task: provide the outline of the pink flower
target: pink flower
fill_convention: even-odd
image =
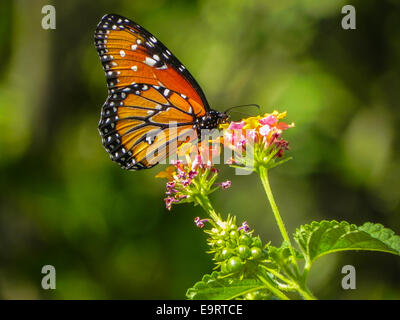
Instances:
[[[198,175],[198,171],[192,170],[190,170],[188,175],[189,177],[189,179],[193,179],[194,178]]]
[[[239,140],[238,142],[237,140],[236,147],[237,149],[241,150],[245,147],[246,143],[246,139],[243,137],[242,136]]]
[[[196,170],[201,166],[202,162],[201,155],[199,154],[198,153],[195,157],[195,158],[192,163],[192,170]]]
[[[178,200],[173,197],[168,197],[164,199],[166,207],[169,210],[171,210],[172,205],[174,202],[178,202]]]
[[[287,143],[281,142],[277,143],[283,131],[294,126],[294,124],[290,124],[290,125],[280,121],[286,116],[286,112],[282,113],[275,111],[273,113],[262,116],[250,117],[238,122],[232,122],[229,124],[225,124],[220,126],[224,131],[224,139],[222,140],[225,147],[230,148],[235,154],[235,161],[230,160],[227,164],[232,164],[247,165],[245,158],[248,152],[251,157],[252,150],[258,152],[263,152],[263,150],[274,152],[275,157],[281,157],[287,148]],[[276,152],[274,144],[279,148],[279,152]],[[254,148],[254,144],[260,147],[261,148]],[[265,159],[265,154],[259,156]],[[268,149],[271,145],[272,147]]]
[[[215,168],[216,167],[211,167],[211,172],[214,173],[219,173],[219,169]]]
[[[231,187],[231,181],[227,180],[227,181],[221,183],[222,190],[223,189],[229,189],[227,188]]]
[[[234,138],[233,132],[232,132],[229,130],[228,130],[224,132],[224,139],[230,143],[232,143]]]
[[[211,167],[212,165],[212,160],[217,156],[220,154],[220,150],[218,147],[212,146],[205,146],[201,145],[199,148],[199,152],[200,158],[202,162],[203,167]]]
[[[260,134],[265,137],[265,136],[269,136],[268,135],[271,130],[270,126],[267,124],[265,125],[263,125],[259,130]]]
[[[275,141],[275,145],[279,148],[279,150],[276,155],[278,158],[283,156],[284,151],[289,149],[287,140],[281,139]]]
[[[171,164],[177,167],[180,167],[183,163],[183,161],[181,160],[171,160]]]
[[[225,142],[228,147],[235,150],[235,148],[238,152],[242,152],[245,148],[246,142],[247,144],[246,137],[242,132],[242,130],[229,130],[225,131],[224,136]]]
[[[169,182],[168,182],[166,186],[167,187],[167,191],[166,193],[167,195],[171,195],[177,192],[178,192],[175,188],[176,183],[173,181]]]
[[[252,141],[257,142],[258,134],[257,136],[257,131],[255,129],[251,129],[250,131],[249,129],[248,135],[249,137]]]
[[[202,228],[204,227],[204,223],[209,221],[209,219],[200,219],[200,217],[196,217],[194,220],[194,224],[195,223],[197,227]]]
[[[231,122],[229,128],[227,129],[232,130],[241,130],[246,124],[245,120],[240,122]]]
[[[267,125],[271,126],[275,125],[278,120],[277,120],[276,116],[271,114],[266,117],[259,120],[259,123],[263,125]]]
[[[247,222],[248,221],[244,221],[242,224],[242,226],[238,228],[238,231],[243,230],[245,232],[249,232],[250,230],[250,228]]]

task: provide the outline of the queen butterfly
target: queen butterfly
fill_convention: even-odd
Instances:
[[[219,112],[211,109],[201,88],[187,69],[164,45],[149,32],[136,23],[124,17],[114,14],[107,14],[100,20],[95,32],[95,45],[105,72],[109,94],[102,108],[101,117],[98,128],[104,145],[112,160],[120,164],[124,169],[135,170],[150,168],[176,151],[177,147],[185,142],[201,138],[200,133],[201,129],[215,129],[220,124],[229,121],[226,112]],[[191,134],[194,130],[195,135]]]

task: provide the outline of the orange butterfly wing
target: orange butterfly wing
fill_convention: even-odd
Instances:
[[[95,44],[105,72],[109,91],[109,95],[103,107],[99,124],[99,129],[105,148],[109,152],[111,159],[119,163],[123,168],[136,170],[151,167],[174,152],[179,145],[185,141],[193,140],[197,138],[195,123],[196,118],[204,116],[210,110],[204,94],[199,86],[189,72],[167,48],[151,34],[139,25],[121,16],[111,14],[103,17],[97,27],[95,34]]]

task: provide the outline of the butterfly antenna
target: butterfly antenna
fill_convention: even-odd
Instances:
[[[231,113],[240,114],[248,117],[251,116],[250,114],[238,111],[231,111]]]
[[[226,113],[235,108],[244,107],[253,106],[258,108],[259,110],[260,108],[261,107],[257,104],[243,104],[245,105],[240,105],[231,107],[225,110],[224,113]]]

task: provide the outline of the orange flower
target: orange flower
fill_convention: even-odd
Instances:
[[[158,173],[155,177],[158,178],[167,178],[169,182],[173,180],[173,176],[176,175],[175,167],[173,166],[168,166],[165,171],[162,171]]]

